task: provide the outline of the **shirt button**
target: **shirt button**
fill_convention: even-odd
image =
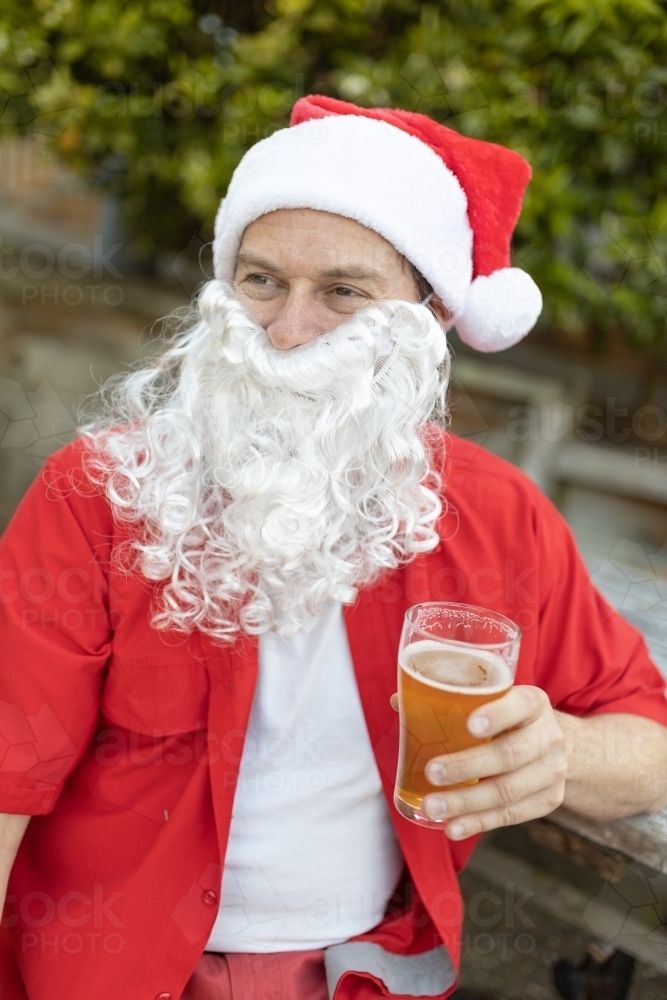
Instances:
[[[218,903],[218,897],[216,893],[212,890],[205,890],[202,894],[202,899],[205,905],[213,906]]]
[[[172,1000],[172,997],[170,993],[166,992],[161,992],[156,996],[155,1000]]]

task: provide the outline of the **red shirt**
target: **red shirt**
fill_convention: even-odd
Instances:
[[[118,996],[147,1000],[168,995],[177,1000],[208,939],[215,918],[235,788],[257,671],[257,641],[244,636],[230,649],[195,633],[157,632],[149,624],[155,585],[112,564],[111,551],[126,538],[103,496],[89,484],[81,468],[82,445],[77,442],[51,457],[23,500],[0,546],[0,812],[33,814],[11,876],[7,919],[15,954],[30,1000],[118,1000]],[[456,875],[474,847],[474,838],[458,844],[404,820],[392,805],[399,725],[388,700],[396,687],[396,654],[405,607],[423,600],[454,600],[493,608],[516,620],[524,632],[516,682],[543,687],[557,709],[577,715],[627,711],[667,725],[664,680],[649,659],[642,637],[593,589],[568,527],[554,507],[519,470],[470,443],[448,436],[446,480],[447,512],[441,519],[439,548],[361,592],[355,605],[345,610],[346,628],[367,725],[408,872],[404,893],[377,930],[358,937],[396,953],[418,953],[444,943],[457,966],[461,911]],[[378,996],[372,977],[351,972],[339,981],[335,1000]],[[6,957],[4,978],[13,975]]]

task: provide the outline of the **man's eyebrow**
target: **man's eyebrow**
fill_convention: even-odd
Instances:
[[[373,268],[351,265],[344,267],[335,267],[321,272],[319,276],[334,279],[373,280],[379,281],[385,283],[386,279],[383,273]]]
[[[282,269],[270,261],[260,256],[250,252],[241,250],[237,256],[237,264],[245,265],[250,267],[254,267],[275,273],[282,273]]]
[[[385,284],[386,280],[384,274],[379,270],[361,265],[349,265],[329,268],[319,272],[317,277],[338,280],[373,280]],[[255,268],[279,274],[284,271],[274,263],[267,259],[248,251],[239,251],[237,258],[237,264]]]

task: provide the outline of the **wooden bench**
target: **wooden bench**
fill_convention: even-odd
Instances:
[[[550,821],[592,843],[620,854],[667,876],[667,809],[655,814],[644,814],[620,820],[601,822],[588,819],[561,807],[549,816]]]

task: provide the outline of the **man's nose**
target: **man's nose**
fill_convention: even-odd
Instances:
[[[283,350],[287,350],[314,340],[317,336],[326,331],[327,325],[322,314],[322,310],[314,299],[306,293],[290,292],[283,302],[277,315],[266,328],[268,334],[274,347]]]

